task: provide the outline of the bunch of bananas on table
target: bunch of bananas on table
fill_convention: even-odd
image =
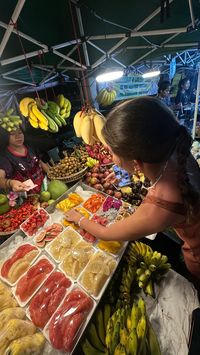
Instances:
[[[71,105],[70,101],[62,95],[58,95],[56,101],[58,102],[50,101],[45,102],[43,99],[37,99],[39,98],[34,99],[32,98],[26,97],[21,100],[19,104],[19,108],[22,115],[27,118],[32,127],[41,129],[53,133],[57,133],[60,127],[68,125],[66,119],[70,116]]]
[[[11,109],[7,110],[5,116],[4,114],[0,114],[0,127],[1,127],[7,131],[9,132],[14,131],[16,131],[18,128],[22,123],[22,121],[19,115],[13,115],[14,109],[10,108]]]
[[[104,107],[111,105],[114,101],[117,95],[117,92],[113,89],[106,88],[101,90],[100,91],[96,97],[96,101],[98,102],[98,104]]]
[[[95,144],[95,143],[100,141],[101,143],[105,145],[105,141],[101,132],[104,125],[105,119],[103,115],[95,109],[91,107],[86,108],[76,113],[74,117],[73,124],[75,132],[77,137],[81,137],[86,144],[91,145]]]
[[[154,297],[154,282],[160,281],[164,274],[170,269],[171,265],[168,261],[167,256],[160,253],[151,249],[151,247],[141,242],[137,242],[130,243],[127,253],[127,258],[128,268],[130,271],[124,273],[124,279],[122,283],[121,288],[122,295],[130,292],[131,285],[133,281],[136,281],[138,286],[148,295]],[[131,273],[131,275],[128,274]]]
[[[111,307],[109,304],[105,304],[102,308],[98,307],[91,322],[89,324],[86,331],[85,338],[83,339],[81,344],[83,352],[86,355],[92,355],[109,354],[107,353],[106,344],[106,330],[108,322],[111,316]]]
[[[146,312],[145,304],[143,299],[139,298],[137,302],[133,303],[132,308],[128,306],[121,308],[117,309],[115,313],[109,318],[107,325],[106,332],[106,336],[105,340],[107,349],[109,355],[147,355],[145,354],[161,355],[161,353],[158,341],[153,329],[148,319]]]

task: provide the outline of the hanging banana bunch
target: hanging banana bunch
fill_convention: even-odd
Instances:
[[[70,116],[71,108],[71,102],[62,95],[57,95],[56,102],[52,101],[47,101],[47,102],[42,99],[37,98],[35,99],[27,97],[24,98],[20,101],[19,108],[23,116],[27,118],[32,127],[41,129],[53,133],[57,133],[61,127],[67,125],[66,119]]]
[[[117,95],[117,92],[113,89],[109,88],[105,88],[105,89],[100,90],[96,98],[96,100],[99,104],[100,105],[104,107],[111,105],[114,101]]]
[[[101,132],[105,122],[105,120],[104,116],[94,109],[90,107],[86,108],[83,108],[82,111],[77,112],[75,116],[74,117],[73,124],[75,132],[77,137],[81,137],[86,144],[91,145],[92,145],[99,141],[103,144],[105,145],[106,143]]]
[[[14,110],[15,109],[11,108],[5,112],[7,113],[5,114],[1,114],[0,117],[0,127],[1,127],[7,131],[9,132],[14,131],[16,131],[18,128],[22,123],[22,121],[19,115],[14,115]]]

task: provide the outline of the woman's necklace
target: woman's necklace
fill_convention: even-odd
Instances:
[[[161,179],[162,178],[165,171],[167,167],[168,163],[168,161],[167,161],[164,166],[161,172],[161,173],[155,181],[151,186],[146,189],[150,190],[148,189],[153,189]]]

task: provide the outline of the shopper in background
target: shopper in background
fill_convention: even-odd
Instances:
[[[192,140],[185,127],[180,125],[176,120],[172,111],[157,98],[147,97],[142,97],[121,103],[112,110],[109,114],[102,132],[113,157],[113,162],[132,174],[137,169],[144,173],[150,180],[152,184],[145,199],[133,215],[108,227],[104,227],[86,219],[74,209],[66,213],[66,218],[100,239],[107,240],[116,240],[127,241],[139,239],[151,234],[160,232],[170,227],[175,229],[178,235],[183,241],[183,253],[186,265],[196,282],[200,287],[200,170],[190,151]]]
[[[178,90],[177,94],[175,98],[175,103],[177,106],[177,108],[182,109],[182,110],[190,105],[190,95],[188,89],[189,91],[190,85],[190,80],[187,78],[183,78],[185,79],[181,79],[178,86]]]
[[[166,81],[160,81],[158,84],[158,91],[157,98],[159,99],[168,106],[171,106],[170,93],[170,88],[171,86],[169,81],[165,80]]]
[[[16,131],[8,132],[4,129],[0,127],[0,189],[5,189],[11,190],[15,192],[19,192],[24,191],[24,187],[23,182],[30,179],[38,186],[33,190],[31,190],[31,193],[36,193],[40,192],[41,187],[44,177],[44,173],[42,172],[47,172],[48,168],[47,164],[41,161],[39,157],[31,148],[24,145],[24,132],[20,126]]]

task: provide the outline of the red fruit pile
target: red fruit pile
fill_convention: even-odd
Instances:
[[[112,164],[112,157],[107,147],[103,146],[101,143],[97,143],[92,146],[88,145],[86,145],[86,150],[89,156],[95,159],[99,160],[100,164]]]
[[[0,215],[0,232],[11,232],[18,229],[21,224],[22,223],[29,217],[34,213],[36,207],[28,201],[24,203],[20,207],[11,209],[10,211],[2,215]]]
[[[53,265],[46,258],[42,258],[28,270],[26,274],[21,278],[17,284],[16,290],[16,294],[19,298],[21,302],[26,302],[32,295],[45,279],[50,273],[53,269]]]
[[[93,301],[83,292],[77,288],[70,292],[65,299],[62,305],[56,312],[50,322],[49,327],[49,338],[51,342],[53,347],[62,351],[71,352],[74,345],[76,335],[86,318],[93,305]]]
[[[49,320],[58,307],[65,296],[67,290],[71,285],[71,281],[67,278],[66,278],[64,274],[58,271],[54,271],[48,278],[40,290],[33,298],[29,306],[29,311],[32,322],[38,327],[43,328]]]
[[[43,209],[39,209],[38,211],[34,211],[36,212],[26,221],[21,225],[22,230],[27,234],[27,235],[32,236],[42,227],[43,227],[46,222],[49,218],[49,216],[47,212]]]

